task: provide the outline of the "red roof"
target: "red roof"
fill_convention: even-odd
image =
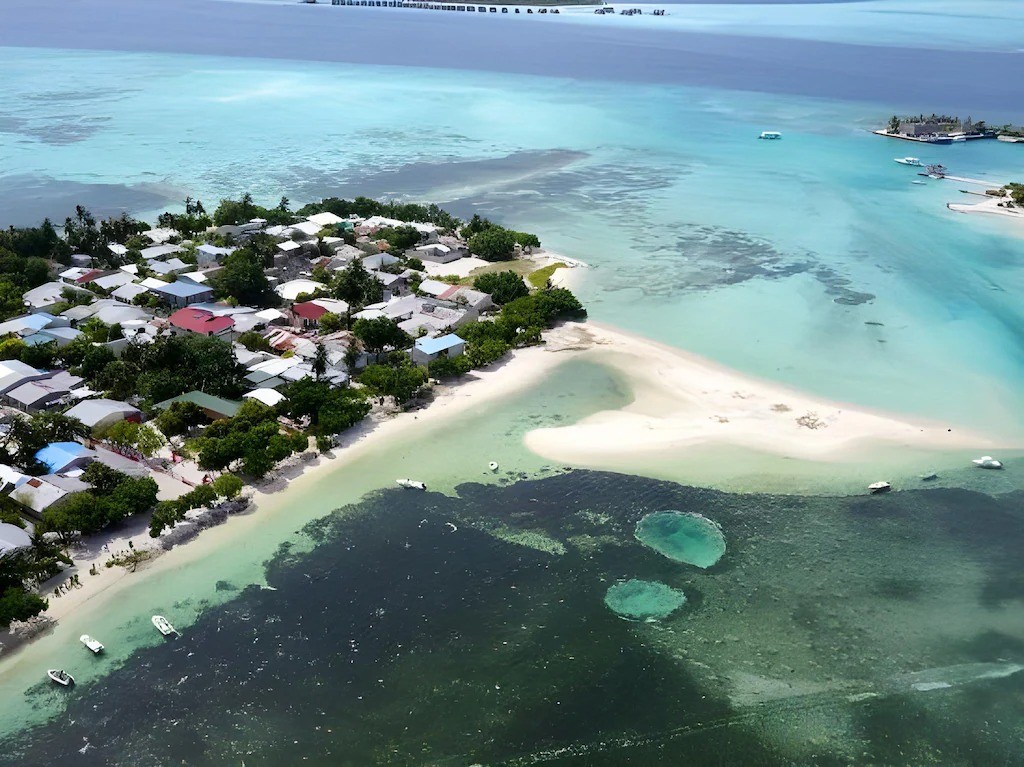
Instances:
[[[442,300],[446,300],[450,298],[456,294],[462,289],[462,285],[456,285],[450,287],[439,295],[438,298]]]
[[[312,321],[318,320],[322,316],[327,313],[327,309],[322,306],[311,301],[300,303],[292,305],[292,311],[300,318]]]
[[[81,284],[88,283],[106,274],[114,273],[112,272],[105,272],[99,269],[91,269],[75,280],[76,283]]]
[[[234,326],[234,320],[228,316],[216,316],[206,310],[191,308],[183,308],[170,315],[169,320],[172,325],[181,329],[205,335],[213,335],[229,329]]]

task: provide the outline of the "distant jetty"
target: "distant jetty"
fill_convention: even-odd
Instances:
[[[502,5],[480,5],[472,4],[427,2],[423,0],[301,0],[300,4],[382,8],[399,8],[464,12],[488,13],[541,15],[562,13],[558,6],[570,6],[575,7],[598,6],[593,13],[601,15],[616,15],[616,10],[613,6],[588,0],[559,2],[558,5],[542,3],[506,3]],[[640,8],[628,8],[617,11],[619,15],[631,16],[644,14],[644,10]],[[648,15],[665,16],[667,12],[663,9],[649,9]]]

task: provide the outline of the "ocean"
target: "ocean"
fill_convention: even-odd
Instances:
[[[1019,761],[1024,675],[1018,551],[1020,498],[998,500],[966,491],[911,492],[882,497],[821,499],[725,494],[621,475],[582,471],[526,480],[508,486],[460,485],[457,497],[387,489],[304,527],[298,552],[284,543],[267,564],[266,586],[251,586],[224,576],[215,587],[230,598],[205,610],[179,637],[141,649],[104,677],[68,692],[41,681],[26,694],[30,705],[61,698],[67,706],[57,719],[2,743],[0,764],[21,765],[369,765],[535,765],[1011,764]],[[637,541],[633,529],[645,515],[664,510],[698,512],[720,526],[728,547],[718,562],[703,570],[662,555]],[[687,602],[670,616],[646,622],[621,619],[603,601],[608,587],[636,576],[684,591]]]
[[[950,213],[944,203],[963,200],[958,182],[925,180],[892,160],[908,154],[995,185],[1024,173],[1021,147],[990,142],[928,148],[870,135],[895,112],[951,112],[995,123],[1024,122],[1021,69],[1021,8],[993,0],[964,4],[911,0],[785,5],[672,5],[667,17],[478,18],[441,13],[189,0],[170,2],[8,0],[0,33],[0,225],[64,217],[79,201],[104,214],[126,209],[149,217],[191,195],[208,204],[249,190],[262,202],[359,195],[440,202],[464,217],[478,212],[539,235],[548,248],[591,264],[572,279],[594,318],[772,380],[858,405],[921,416],[1021,443],[1024,396],[1023,238],[1000,222]],[[628,404],[630,392],[601,367],[573,363],[520,395],[288,490],[289,508],[233,521],[184,548],[177,568],[138,579],[100,612],[74,617],[0,666],[0,764],[677,764],[1012,764],[1020,761],[1021,636],[1017,566],[1021,497],[1011,481],[911,492],[870,499],[725,493],[628,476],[548,466],[520,444],[524,432]],[[640,516],[666,510],[697,512],[723,527],[726,555],[705,571],[669,560],[635,540]],[[610,586],[635,578],[684,591],[685,605],[654,624],[623,620],[603,601]],[[69,694],[42,683],[39,669],[63,664],[80,682]],[[85,630],[104,639],[107,658],[83,658],[74,638]],[[425,496],[384,490],[399,476],[417,476],[432,488]],[[147,616],[166,613],[184,634],[160,643]],[[761,130],[780,130],[781,142],[756,141]],[[499,477],[485,476],[488,459],[502,464]]]

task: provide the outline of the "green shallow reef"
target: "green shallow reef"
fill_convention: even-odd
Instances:
[[[605,596],[605,604],[623,618],[634,620],[655,620],[666,618],[686,603],[685,593],[662,583],[633,579],[612,585]]]
[[[637,523],[635,535],[641,542],[673,560],[706,569],[717,563],[726,551],[726,541],[721,529],[716,523],[697,513],[685,513],[677,511],[660,511],[645,516]]]
[[[1019,555],[1024,541],[1024,496],[939,489],[845,498],[729,494],[611,473],[575,471],[503,486],[461,484],[457,497],[385,489],[308,525],[266,565],[267,588],[247,587],[209,608],[177,638],[139,650],[105,676],[66,690],[42,680],[19,701],[25,708],[60,702],[64,710],[50,722],[0,739],[2,767],[127,767],[137,765],[288,767],[437,766],[674,767],[907,765],[937,767],[1024,764],[1024,581]],[[703,532],[713,518],[729,535],[729,555],[710,568],[687,567],[636,539],[637,523],[665,509],[689,509]],[[625,619],[608,604],[652,606],[652,585],[686,595],[685,606],[654,621]],[[95,659],[70,645],[63,661],[70,671]]]

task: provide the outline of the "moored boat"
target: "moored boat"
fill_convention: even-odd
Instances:
[[[160,615],[153,615],[151,619],[152,623],[163,636],[168,636],[177,633],[173,627],[165,617]]]
[[[999,460],[995,459],[991,456],[983,456],[980,458],[971,460],[973,464],[981,468],[988,469],[1002,469],[1003,465]]]
[[[498,471],[499,467],[498,463],[494,461],[490,461],[488,465],[490,471],[494,472]]]
[[[890,483],[886,481],[873,482],[867,487],[872,494],[878,494],[890,491],[892,487]]]
[[[47,676],[54,682],[65,687],[73,685],[75,680],[70,674],[61,669],[48,669]]]
[[[922,166],[920,159],[915,157],[905,157],[901,158],[895,158],[894,161],[899,164],[910,166],[914,166],[918,167]]]
[[[426,486],[423,482],[406,478],[401,478],[396,480],[396,483],[401,487],[409,489],[426,490]]]
[[[96,655],[103,651],[104,645],[97,640],[86,634],[80,635],[80,642]]]
[[[775,131],[762,131],[758,138],[764,140],[778,140],[782,138],[782,133]]]

